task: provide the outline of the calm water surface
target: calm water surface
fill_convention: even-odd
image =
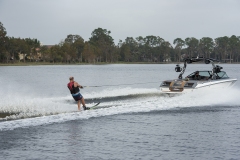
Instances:
[[[177,78],[178,73],[174,72],[175,65],[171,64],[167,65],[141,65],[104,65],[66,66],[37,66],[15,67],[0,67],[0,80],[1,88],[0,113],[2,117],[0,121],[0,149],[1,159],[148,159],[232,159],[239,159],[240,155],[240,96],[239,81],[232,89],[207,93],[196,92],[191,94],[171,97],[159,93],[159,87],[161,80]],[[101,101],[100,107],[110,107],[96,110],[77,112],[77,106],[70,95],[66,86],[69,76],[73,76],[82,86],[88,86],[81,90],[89,106]],[[240,78],[240,64],[223,64],[223,69],[230,77]],[[187,68],[186,75],[196,70],[208,70],[212,66],[197,64]],[[11,116],[2,116],[7,113]]]

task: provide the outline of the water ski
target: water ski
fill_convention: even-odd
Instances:
[[[98,103],[92,106],[93,107],[89,107],[90,109],[88,110],[92,110],[97,108],[96,107],[101,103],[99,101]]]

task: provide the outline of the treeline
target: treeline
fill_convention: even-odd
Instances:
[[[41,45],[39,40],[27,38],[26,39],[10,37],[6,36],[7,32],[2,23],[0,21],[0,63],[14,63],[20,61],[26,62],[31,61],[39,61],[57,63],[93,63],[104,62],[108,63],[123,62],[161,62],[165,63],[174,62],[179,62],[187,57],[202,56],[206,58],[213,58],[231,63],[234,62],[239,62],[240,58],[240,36],[233,35],[230,37],[226,36],[213,39],[209,37],[204,37],[200,39],[197,39],[193,37],[189,37],[184,40],[180,38],[176,38],[173,42],[173,45],[169,42],[158,36],[153,36],[153,35],[144,37],[140,36],[135,38],[131,37],[127,37],[124,42],[120,40],[118,44],[114,44],[114,40],[110,35],[111,32],[105,29],[99,28],[93,31],[89,40],[85,41],[80,35],[69,35],[61,42],[59,44],[50,46],[46,45]]]

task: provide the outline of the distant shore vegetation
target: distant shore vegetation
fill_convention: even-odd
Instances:
[[[207,58],[214,58],[226,63],[238,63],[240,60],[240,36],[233,35],[229,37],[228,36],[220,37],[213,39],[209,37],[204,37],[200,39],[197,39],[193,37],[188,37],[185,39],[177,38],[171,43],[158,36],[154,36],[152,35],[144,37],[140,36],[135,38],[131,37],[127,37],[124,41],[121,40],[115,45],[114,40],[111,36],[111,31],[106,29],[98,28],[92,31],[91,36],[87,42],[79,35],[68,34],[59,44],[51,45],[42,45],[38,39],[7,37],[7,31],[0,21],[0,65],[9,64],[13,65],[24,64],[31,64],[35,63],[40,64],[84,64],[91,63],[89,64],[98,63],[164,63],[181,62],[187,57],[194,57],[199,56]]]

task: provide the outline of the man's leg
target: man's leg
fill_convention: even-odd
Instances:
[[[80,111],[81,104],[81,100],[78,100],[78,110]]]
[[[84,98],[82,96],[81,102],[83,106],[86,106]]]
[[[84,110],[87,110],[91,108],[87,107],[86,106],[85,101],[83,97],[82,97],[81,101],[83,105]]]

